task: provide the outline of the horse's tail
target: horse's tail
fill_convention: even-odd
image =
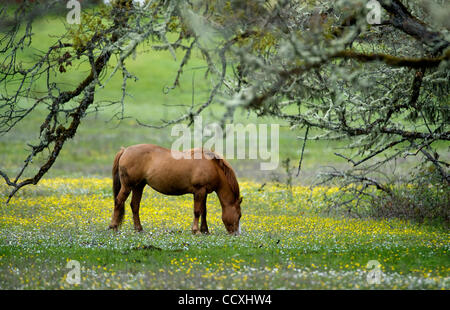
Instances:
[[[121,185],[119,173],[119,161],[125,149],[122,147],[121,149],[116,155],[114,159],[112,171],[113,185],[113,193],[114,201],[116,201],[116,199],[121,188]]]

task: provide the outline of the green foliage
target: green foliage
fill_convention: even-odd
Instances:
[[[68,30],[67,37],[68,40],[72,41],[73,49],[79,53],[84,50],[89,41],[90,41],[94,35],[111,36],[104,32],[111,26],[113,22],[111,19],[111,6],[101,6],[96,10],[89,11],[83,10],[80,18],[83,22],[77,25],[77,24],[72,25]]]
[[[401,185],[393,187],[392,195],[380,194],[371,200],[372,206],[369,213],[376,218],[398,218],[411,221],[436,225],[441,225],[450,228],[450,186],[441,182],[440,177],[435,170],[434,165],[429,167],[418,171],[413,177],[415,183],[407,185]]]

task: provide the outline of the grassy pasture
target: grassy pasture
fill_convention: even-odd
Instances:
[[[190,231],[192,216],[192,196],[173,197],[161,195],[149,189],[145,190],[141,208],[141,216],[144,232],[136,234],[132,229],[131,211],[127,208],[125,221],[119,234],[107,230],[112,209],[111,180],[95,178],[54,178],[45,180],[37,187],[25,189],[10,205],[1,208],[0,243],[0,287],[16,289],[195,289],[199,288],[218,289],[448,289],[450,269],[448,262],[450,233],[434,228],[393,220],[380,221],[317,216],[317,211],[325,207],[322,198],[324,193],[331,194],[336,188],[320,188],[310,191],[309,187],[295,186],[289,194],[284,186],[273,184],[266,185],[262,190],[260,184],[250,181],[240,182],[245,203],[241,226],[244,233],[238,237],[228,237],[221,221],[220,207],[216,195],[210,195],[208,201],[208,217],[211,235],[193,236]],[[69,260],[77,260],[81,267],[81,281],[79,285],[68,284],[65,280],[69,270],[66,265]],[[382,279],[380,284],[367,284],[368,264],[370,260],[377,260],[381,265]],[[0,193],[6,193],[3,185]]]
[[[302,174],[291,191],[282,184],[284,176],[282,166],[273,174],[257,174],[255,161],[231,161],[236,168],[244,197],[242,224],[243,234],[239,237],[227,236],[220,218],[220,207],[215,194],[208,198],[208,216],[211,236],[193,236],[190,232],[192,217],[192,196],[172,197],[164,196],[146,188],[141,209],[144,233],[133,233],[129,207],[121,232],[117,234],[107,230],[112,210],[111,181],[109,177],[113,157],[120,147],[140,143],[154,143],[169,147],[173,141],[169,129],[157,130],[139,126],[134,118],[146,123],[154,123],[182,114],[181,104],[190,106],[192,98],[192,79],[195,84],[195,104],[203,104],[210,86],[209,80],[204,78],[204,61],[195,54],[181,79],[181,86],[164,95],[163,89],[172,83],[182,54],[177,54],[176,62],[168,52],[146,51],[149,47],[142,47],[136,58],[127,61],[128,69],[139,77],[138,81],[130,82],[123,120],[119,122],[112,117],[122,110],[120,106],[98,106],[99,111],[92,110],[82,124],[76,137],[66,145],[52,170],[38,186],[24,188],[8,206],[4,204],[8,190],[4,184],[0,184],[0,289],[58,289],[127,288],[176,289],[181,288],[298,289],[449,289],[450,263],[449,257],[450,233],[442,228],[396,220],[374,220],[324,216],[320,214],[327,206],[323,200],[323,193],[332,194],[337,188],[318,188],[313,191],[301,185],[310,183],[321,166],[346,164],[332,153],[341,152],[348,142],[309,141],[305,153]],[[26,119],[19,127],[0,137],[0,167],[10,173],[16,172],[27,155],[26,143],[36,139],[39,125],[46,109],[42,108]],[[244,123],[280,123],[280,160],[291,158],[294,166],[299,156],[301,131],[292,131],[282,122],[272,119],[258,119],[255,115],[237,111],[234,121]],[[43,50],[55,40],[53,36],[63,31],[61,20],[48,17],[36,23],[34,47]],[[120,73],[96,94],[98,102],[120,98]],[[71,88],[87,73],[81,64],[56,77]],[[65,281],[68,270],[65,266],[69,260],[78,260],[81,266],[81,283],[73,286]],[[381,264],[382,280],[377,286],[367,282],[369,260],[376,260]],[[217,120],[224,110],[219,104],[214,104],[203,113],[205,121]],[[25,65],[33,57],[34,50],[26,50],[22,56]],[[282,182],[269,182],[263,187],[262,182],[277,179]],[[34,168],[43,159],[37,157]]]

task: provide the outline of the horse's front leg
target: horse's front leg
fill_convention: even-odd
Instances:
[[[203,226],[205,222],[205,226],[206,224],[206,219],[204,222],[203,218],[203,214],[205,213],[205,220],[206,218],[206,190],[202,188],[202,189],[197,190],[194,194],[194,220],[192,228],[192,232],[193,234],[197,234],[201,232],[203,232],[204,227]],[[201,215],[202,217],[202,229],[200,232],[199,227],[199,220]],[[207,226],[206,229],[207,231]]]
[[[205,197],[204,201],[202,205],[201,218],[201,223],[200,232],[204,234],[209,234],[209,232],[206,217],[207,213],[206,202],[207,198],[206,200],[207,195],[205,195]]]

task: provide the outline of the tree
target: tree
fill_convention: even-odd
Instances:
[[[448,25],[441,12],[448,12],[448,5],[441,1],[417,2],[409,1],[407,6],[399,0],[369,1],[376,6],[367,7],[368,1],[278,1],[272,7],[268,2],[258,1],[247,2],[248,6],[259,5],[265,8],[265,15],[251,15],[259,10],[240,7],[240,2],[227,1],[224,8],[231,2],[232,12],[245,11],[244,15],[249,22],[232,23],[223,28],[234,29],[234,39],[242,43],[233,50],[239,70],[236,76],[239,87],[232,94],[230,109],[240,105],[261,115],[270,115],[289,121],[294,128],[305,127],[304,143],[309,139],[348,139],[351,155],[335,154],[345,159],[353,166],[344,172],[333,168],[321,174],[323,182],[340,181],[341,186],[340,204],[359,204],[367,196],[371,197],[371,187],[393,196],[391,186],[377,179],[381,167],[400,158],[421,155],[420,164],[429,175],[437,174],[447,193],[450,179],[448,172],[448,156],[443,158],[435,145],[440,142],[448,142],[450,138],[449,123],[449,61],[450,57]],[[375,24],[368,24],[369,16],[378,5],[380,20]],[[308,137],[309,129],[315,129],[320,133],[314,137]],[[406,182],[419,183],[412,173]]]
[[[334,154],[347,160],[353,167],[344,171],[332,168],[321,174],[323,183],[338,181],[342,185],[338,203],[346,205],[357,204],[372,196],[372,187],[388,196],[394,196],[389,180],[379,181],[380,171],[383,166],[400,158],[419,156],[419,171],[430,180],[431,175],[437,175],[439,184],[448,194],[449,176],[448,150],[436,149],[437,143],[448,143],[450,136],[449,92],[450,70],[449,25],[444,12],[448,12],[449,4],[442,1],[407,1],[392,0],[380,1],[343,1],[278,1],[274,4],[266,1],[249,1],[244,8],[239,1],[224,1],[223,11],[233,11],[232,16],[243,15],[244,19],[226,21],[222,28],[233,31],[224,40],[239,42],[232,48],[238,70],[236,77],[238,87],[230,93],[229,109],[240,106],[262,115],[270,115],[289,121],[293,128],[306,128],[304,139],[320,139],[349,140],[350,155]],[[417,173],[412,173],[406,182],[418,185]],[[370,14],[380,13],[377,23],[368,23]],[[307,136],[314,128],[319,134],[313,137]]]
[[[65,142],[76,134],[77,129],[88,108],[95,105],[95,90],[120,70],[123,77],[123,95],[115,104],[123,104],[127,80],[134,77],[126,68],[124,62],[143,41],[152,40],[154,48],[171,50],[182,49],[185,53],[173,84],[175,88],[193,50],[200,50],[208,66],[208,73],[215,79],[208,99],[198,107],[191,107],[178,119],[164,121],[162,125],[142,124],[153,127],[167,126],[180,122],[190,122],[220,95],[227,108],[226,118],[231,118],[236,108],[244,108],[262,115],[270,115],[289,121],[294,128],[306,128],[304,140],[317,139],[349,139],[352,155],[335,154],[346,159],[353,167],[346,171],[333,170],[323,175],[327,181],[343,177],[345,185],[359,183],[353,194],[356,199],[370,186],[389,194],[390,188],[374,178],[373,174],[383,165],[400,157],[422,155],[421,163],[431,163],[440,176],[441,183],[449,185],[448,160],[442,158],[434,146],[438,141],[450,141],[449,120],[449,26],[445,15],[449,6],[443,1],[411,1],[389,0],[371,1],[376,7],[367,7],[368,0],[313,1],[288,0],[270,1],[257,0],[245,1],[149,1],[141,7],[128,0],[117,0],[112,5],[85,16],[88,27],[70,30],[31,67],[23,68],[14,61],[19,48],[30,44],[32,19],[28,17],[33,4],[25,2],[15,10],[13,24],[0,41],[3,53],[0,80],[3,85],[17,78],[21,81],[13,91],[6,87],[0,101],[1,120],[0,131],[6,132],[18,124],[38,105],[47,105],[49,112],[41,126],[40,143],[33,146],[23,168],[13,180],[0,170],[7,184],[13,187],[9,199],[23,186],[37,183],[53,164]],[[76,88],[63,92],[49,73],[63,69],[75,61],[88,61],[92,71]],[[47,160],[34,177],[18,181],[33,157],[47,148],[51,150]],[[45,96],[35,96],[30,90],[38,78],[47,79],[48,91]],[[120,60],[109,75],[103,73],[113,54]],[[31,98],[35,104],[27,108],[20,108],[20,98]],[[367,15],[381,13],[379,23],[369,25]],[[178,33],[178,39],[170,43],[166,35],[170,32]],[[26,19],[25,32],[19,35],[22,21]],[[320,133],[312,137],[308,136],[310,129]],[[52,6],[57,1],[47,1],[45,5]],[[11,13],[4,9],[3,15]]]
[[[60,8],[60,1],[44,1],[22,2],[11,8],[7,6],[0,11],[0,17],[8,22],[0,40],[1,52],[0,82],[2,86],[2,93],[0,99],[0,133],[6,133],[21,122],[40,105],[46,107],[48,112],[40,127],[39,142],[31,147],[30,154],[25,160],[23,167],[13,179],[4,172],[0,172],[6,183],[13,188],[7,201],[21,188],[30,184],[37,184],[54,163],[65,143],[76,134],[78,127],[89,109],[96,105],[94,92],[115,73],[120,70],[123,76],[123,96],[115,104],[122,104],[126,93],[127,80],[135,77],[126,70],[124,62],[143,41],[153,39],[166,44],[160,48],[172,49],[185,47],[180,43],[182,37],[174,43],[169,43],[166,37],[166,33],[172,25],[176,7],[175,2],[165,1],[152,1],[144,6],[134,6],[132,0],[115,0],[111,6],[104,6],[97,11],[86,13],[80,25],[72,27],[41,55],[36,62],[26,67],[16,59],[21,49],[30,46],[33,37],[32,28],[34,19],[39,15],[35,12],[47,12]],[[90,72],[74,89],[64,90],[58,81],[58,72],[64,72],[67,66],[74,66],[87,61],[90,67]],[[48,150],[46,161],[32,177],[21,180],[21,176],[35,156]],[[112,72],[109,76],[104,73],[113,55],[119,59]],[[33,92],[33,88],[41,79],[45,80],[46,90],[43,94]],[[34,103],[30,105],[22,104],[25,99]]]

